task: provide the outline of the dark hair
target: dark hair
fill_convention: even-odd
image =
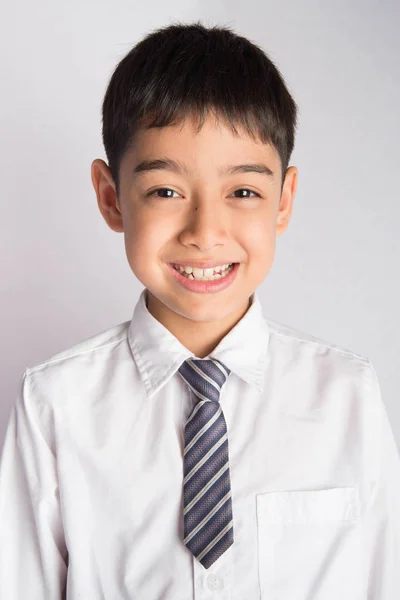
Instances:
[[[198,116],[200,130],[210,109],[218,116],[222,116],[236,134],[235,124],[241,125],[251,137],[274,145],[281,159],[283,182],[293,148],[297,121],[297,105],[290,94],[278,69],[258,45],[224,27],[216,26],[208,28],[198,22],[191,24],[176,23],[153,31],[136,44],[118,64],[110,79],[105,95],[102,108],[103,130],[103,141],[109,165],[118,193],[120,162],[139,128],[162,127],[178,123],[187,116]]]

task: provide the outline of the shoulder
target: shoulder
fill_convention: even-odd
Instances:
[[[97,380],[103,380],[112,369],[112,365],[116,363],[116,357],[124,357],[129,350],[127,338],[127,332],[130,321],[126,321],[100,332],[86,339],[80,341],[72,346],[50,356],[46,360],[26,368],[23,377],[27,379],[30,387],[39,401],[42,393],[48,398],[52,396],[52,403],[56,403],[58,398],[63,398],[68,392],[73,393],[78,389],[83,390],[95,385]]]
[[[348,376],[352,379],[364,378],[366,382],[371,379],[373,367],[368,357],[353,350],[287,325],[266,318],[269,332],[269,349],[270,359],[274,360],[276,365],[280,365],[282,369],[291,369],[291,372],[298,372],[304,377],[308,374],[324,380],[335,378],[344,378]]]
[[[350,360],[353,359],[356,361],[369,362],[369,358],[348,348],[333,343],[325,339],[320,338],[309,333],[281,323],[269,319],[265,319],[269,331],[270,339],[273,343],[280,344],[289,349],[301,350],[318,353],[326,353],[338,356],[346,357]]]
[[[98,353],[105,353],[113,347],[126,339],[126,333],[130,321],[126,321],[78,342],[72,346],[49,356],[46,360],[36,364],[26,369],[27,373],[32,374],[56,365],[82,358],[86,355],[94,355]]]
[[[289,347],[301,347],[320,352],[329,351],[334,353],[348,356],[357,360],[368,361],[367,357],[345,347],[333,343],[325,339],[320,338],[306,332],[278,322],[269,319],[265,319],[268,325],[270,336],[274,338],[281,343]]]
[[[274,405],[279,413],[294,414],[298,417],[312,419],[329,425],[329,431],[335,431],[335,423],[345,429],[349,427],[359,431],[369,431],[373,426],[383,408],[375,371],[369,358],[350,349],[333,343],[327,340],[273,321],[268,321],[269,329],[268,365],[266,379],[270,397],[277,400]]]

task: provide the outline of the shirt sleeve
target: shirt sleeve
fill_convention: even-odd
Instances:
[[[382,397],[379,383],[374,366],[370,362],[370,378],[369,387],[373,421],[370,425],[375,434],[370,439],[374,446],[371,450],[375,460],[375,474],[370,497],[364,516],[365,520],[363,547],[367,587],[366,600],[398,600],[400,592],[400,458],[397,446]]]
[[[12,409],[6,433],[0,465],[0,597],[9,600],[19,600],[26,598],[45,600],[62,600],[65,596],[65,589],[68,555],[64,537],[61,515],[55,452],[51,447],[51,439],[49,425],[45,426],[40,418],[30,391],[29,375],[26,371],[21,379],[19,392]]]

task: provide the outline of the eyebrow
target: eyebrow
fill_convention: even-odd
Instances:
[[[181,162],[166,158],[160,159],[153,159],[141,161],[133,170],[133,174],[139,174],[155,170],[168,170],[180,174],[188,174],[188,168]],[[261,163],[252,164],[232,165],[219,169],[219,175],[230,175],[240,173],[254,172],[266,175],[271,179],[274,175],[273,171],[266,165]]]

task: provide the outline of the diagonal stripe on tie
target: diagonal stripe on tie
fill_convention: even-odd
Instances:
[[[201,564],[207,569],[234,543],[227,426],[219,401],[221,389],[231,371],[217,359],[199,359],[189,358],[180,366],[179,373],[195,396],[197,401],[185,424],[184,473],[183,488],[184,502],[184,543]]]

